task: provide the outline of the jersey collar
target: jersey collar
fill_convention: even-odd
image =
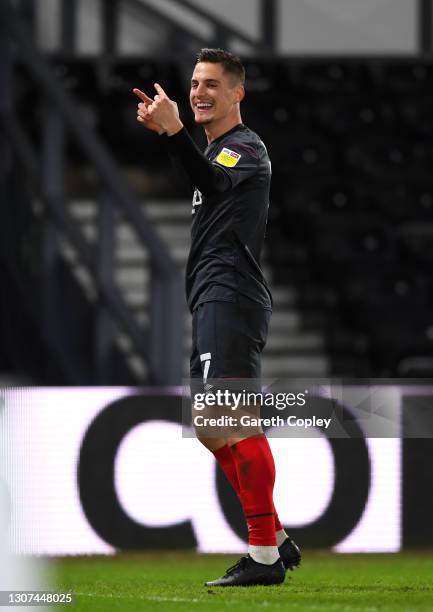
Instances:
[[[246,126],[242,123],[240,123],[235,126],[221,135],[215,139],[208,145],[207,149],[208,149],[214,145],[217,144],[224,138],[228,135],[231,134],[236,131],[241,129],[245,129]]]

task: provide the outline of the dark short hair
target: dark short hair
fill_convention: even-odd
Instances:
[[[197,55],[197,63],[201,62],[216,63],[222,64],[225,73],[233,77],[237,81],[244,85],[245,81],[245,69],[240,59],[233,54],[222,49],[216,48],[202,48]]]

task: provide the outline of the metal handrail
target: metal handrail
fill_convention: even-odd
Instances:
[[[206,39],[201,36],[197,33],[193,32],[182,25],[162,11],[151,5],[146,3],[141,0],[121,0],[127,5],[138,12],[150,14],[158,19],[162,20],[184,37],[194,41],[198,46],[202,47],[206,45]]]
[[[252,47],[258,52],[265,53],[273,50],[261,41],[255,39],[231,26],[230,24],[220,19],[208,11],[188,0],[170,0],[184,8],[186,8],[200,17],[205,19],[213,24],[217,30],[221,31],[226,36],[234,37]]]
[[[232,37],[246,44],[254,49],[254,51],[264,54],[274,53],[271,47],[270,47],[261,40],[257,40],[234,27],[211,13],[188,0],[170,0],[174,3],[212,24],[216,32],[221,33],[223,38]],[[122,0],[125,4],[143,12],[149,12],[158,18],[161,18],[187,38],[195,40],[197,44],[203,47],[209,45],[209,41],[181,25],[164,12],[147,3],[146,0]]]
[[[120,8],[130,8],[146,19],[150,17],[159,20],[169,27],[177,40],[184,41],[176,46],[176,53],[180,51],[190,49],[192,46],[184,45],[185,40],[193,43],[196,49],[216,44],[225,46],[227,39],[233,38],[247,45],[256,52],[265,55],[272,55],[274,51],[264,34],[261,38],[256,39],[237,29],[232,25],[203,8],[194,4],[188,0],[171,0],[173,4],[177,4],[181,8],[187,10],[195,16],[205,21],[213,27],[214,33],[211,40],[179,22],[168,13],[157,6],[144,0],[102,0],[102,9],[101,22],[103,26],[103,50],[105,54],[112,55],[118,53],[119,19]],[[64,0],[61,6],[61,36],[63,52],[74,52],[76,44],[76,19],[77,5]],[[169,40],[171,49],[167,49],[167,55],[173,54],[173,39]],[[272,9],[265,14],[272,13]],[[159,53],[164,53],[160,49]]]
[[[17,120],[14,116],[8,116],[7,121],[3,120],[1,115],[3,130],[13,145],[25,169],[41,195],[41,199],[55,221],[79,252],[82,261],[94,275],[98,290],[104,297],[111,311],[122,323],[132,337],[143,336],[142,332],[137,324],[129,317],[120,295],[117,291],[112,293],[108,291],[104,284],[98,282],[96,271],[96,260],[93,247],[90,246],[76,225],[71,219],[67,211],[56,205],[53,197],[43,192],[39,171],[40,170],[36,155],[29,141]]]

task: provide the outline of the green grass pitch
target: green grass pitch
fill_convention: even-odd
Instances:
[[[305,551],[301,568],[287,573],[284,585],[269,587],[206,588],[203,581],[219,577],[238,557],[224,555],[201,555],[190,552],[131,554],[108,557],[66,558],[55,562],[58,580],[56,588],[60,590],[70,590],[76,593],[76,603],[72,610],[97,612],[124,611],[213,611],[228,610],[239,612],[290,610],[297,611],[390,611],[433,610],[433,553],[406,553],[391,555],[339,555],[326,552],[313,552]]]

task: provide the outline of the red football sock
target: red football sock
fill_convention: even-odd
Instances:
[[[227,444],[213,452],[214,455],[227,478],[233,487],[237,495],[240,497],[240,486],[235,462],[231,447],[230,448]],[[273,504],[274,524],[275,531],[279,531],[283,529],[274,505]],[[268,444],[267,438],[263,436]]]
[[[238,496],[240,495],[240,487],[236,467],[232,453],[231,448],[227,444],[213,452],[214,455],[227,478],[233,487],[235,491]]]
[[[275,531],[277,532],[283,530],[284,528],[280,521],[274,505],[274,523]]]
[[[274,519],[273,490],[275,478],[275,467],[273,457],[267,439],[263,434],[242,440],[231,447],[232,454],[235,462],[240,490],[239,494],[247,523],[249,536],[249,544],[259,546],[276,546],[275,523]]]

